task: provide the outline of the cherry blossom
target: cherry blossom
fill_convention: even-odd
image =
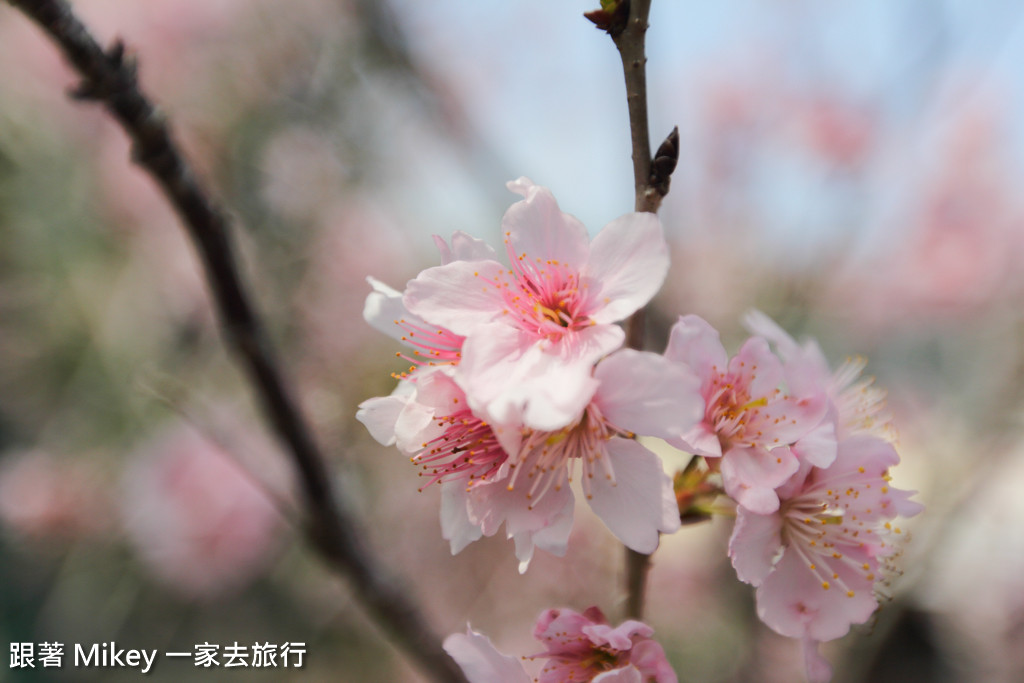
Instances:
[[[561,211],[551,192],[523,177],[508,184],[509,189],[525,198],[509,207],[501,223],[510,267],[479,251],[477,259],[459,259],[424,271],[409,284],[404,296],[405,307],[414,315],[464,338],[458,378],[475,408],[504,423],[520,415],[529,428],[549,430],[561,428],[576,418],[594,392],[589,370],[594,363],[623,344],[624,332],[616,323],[645,305],[661,286],[668,269],[668,252],[657,217],[648,213],[630,213],[611,222],[590,243],[585,227],[574,217]]]
[[[826,465],[835,456],[834,434],[828,435],[830,427],[817,431],[827,410],[827,400],[823,391],[815,387],[803,394],[786,393],[781,389],[785,376],[781,361],[772,354],[767,341],[760,337],[749,338],[731,360],[720,341],[718,332],[697,315],[682,316],[672,329],[665,358],[690,368],[700,380],[705,406],[703,420],[671,443],[688,452],[710,458],[722,457],[720,467],[725,491],[738,503],[754,512],[768,514],[778,509],[779,501],[775,489],[797,472],[800,462],[793,445],[814,431],[816,438],[805,442],[801,455],[809,462]]]
[[[268,444],[240,427],[229,426],[227,433],[261,474],[258,482],[228,451],[193,428],[182,424],[169,429],[143,448],[124,476],[123,523],[127,537],[143,562],[156,577],[184,595],[198,599],[210,599],[239,590],[268,568],[279,543],[285,524],[270,492],[286,500],[287,474],[281,471]]]
[[[545,650],[526,659],[547,659],[537,678],[531,679],[518,661],[497,651],[486,637],[467,628],[467,634],[453,634],[445,640],[444,647],[460,666],[471,683],[604,683],[677,683],[677,677],[668,662],[662,647],[652,639],[653,629],[641,621],[628,620],[613,629],[599,608],[591,607],[581,614],[569,609],[550,609],[541,614],[534,629],[534,636],[545,645]]]
[[[865,622],[878,607],[876,592],[885,581],[887,568],[900,550],[901,528],[892,522],[897,516],[910,517],[922,509],[918,503],[908,500],[913,493],[890,487],[888,470],[900,461],[895,449],[885,440],[860,433],[840,441],[836,460],[826,469],[803,463],[799,471],[777,491],[782,504],[774,514],[762,515],[740,507],[728,550],[740,579],[757,587],[757,609],[759,617],[777,633],[799,639],[812,651],[816,643],[843,637],[851,625]],[[808,651],[807,657],[813,680],[828,680],[826,668],[815,653]]]
[[[686,369],[653,354],[624,349],[601,361],[592,372],[594,390],[586,406],[569,425],[552,431],[493,425],[473,411],[456,379],[454,366],[440,366],[416,373],[413,381],[405,380],[394,394],[362,402],[357,417],[380,443],[396,445],[421,467],[428,484],[443,483],[442,531],[455,553],[483,535],[494,535],[504,524],[508,537],[514,539],[521,572],[526,570],[536,546],[556,554],[564,554],[572,521],[574,496],[570,484],[577,470],[586,501],[614,535],[637,552],[650,553],[657,547],[660,533],[672,533],[680,524],[671,483],[656,455],[635,441],[637,433],[671,439],[698,420],[703,410],[696,378]]]
[[[787,385],[802,393],[811,393],[824,390],[833,406],[836,438],[841,439],[857,433],[866,433],[893,440],[895,431],[891,423],[891,417],[885,407],[886,391],[873,386],[873,378],[862,378],[861,374],[867,362],[861,356],[848,359],[833,373],[820,346],[815,339],[807,339],[799,343],[761,311],[754,310],[747,313],[743,321],[752,332],[763,337],[775,346],[784,364]],[[821,467],[828,463],[815,462]]]

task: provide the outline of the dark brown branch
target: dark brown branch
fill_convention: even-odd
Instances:
[[[262,325],[236,267],[226,214],[210,198],[173,141],[168,124],[138,87],[134,65],[119,42],[106,53],[74,15],[65,0],[7,0],[32,19],[54,40],[83,81],[72,97],[101,102],[124,129],[133,143],[133,160],[152,175],[180,217],[199,252],[227,338],[236,351],[269,419],[290,453],[299,474],[307,515],[306,530],[310,541],[328,563],[348,577],[356,597],[397,642],[436,681],[465,683],[464,675],[442,649],[440,638],[430,629],[416,604],[373,556],[356,521],[335,496],[325,461],[282,375]]]
[[[645,40],[651,0],[621,0],[629,5],[629,17],[624,29],[612,36],[620,55],[624,74],[630,125],[634,174],[635,211],[656,213],[663,197],[650,183],[652,162],[650,146],[647,105]]]

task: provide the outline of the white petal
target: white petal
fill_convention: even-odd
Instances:
[[[592,679],[592,683],[643,683],[641,673],[638,669],[631,665],[626,667],[602,673]]]
[[[414,318],[406,309],[402,301],[402,293],[372,277],[367,277],[367,281],[371,286],[373,291],[368,295],[364,305],[363,315],[365,320],[375,329],[397,340],[406,334],[405,330],[395,323],[400,320]],[[415,318],[413,322],[423,322]]]
[[[599,323],[609,323],[624,319],[647,303],[659,290],[668,272],[669,257],[661,226],[656,216],[650,213],[632,213],[619,217],[610,223],[596,236],[591,245],[590,258],[582,271],[585,281],[599,288],[594,294],[603,303],[590,317]]]
[[[453,634],[446,638],[443,644],[444,649],[458,664],[470,683],[530,683],[530,679],[517,658],[503,654],[496,650],[488,638],[467,628],[467,634]]]
[[[722,456],[721,443],[717,434],[703,420],[679,438],[668,439],[668,443],[674,447],[685,452],[706,457],[718,457]]]
[[[452,554],[457,554],[472,542],[480,539],[483,535],[481,529],[470,521],[467,512],[467,500],[464,482],[458,481],[442,483],[442,493],[440,511],[440,519],[443,538],[449,541]]]
[[[659,531],[663,534],[673,534],[681,528],[681,519],[679,505],[670,479],[667,476],[662,487],[662,520],[659,526]]]
[[[407,399],[400,396],[391,395],[386,397],[375,397],[360,403],[356,414],[356,419],[363,423],[375,440],[386,446],[394,445],[396,441],[396,424],[400,414],[405,406]]]

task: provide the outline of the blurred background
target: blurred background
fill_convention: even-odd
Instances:
[[[903,463],[894,473],[897,486],[917,490],[928,512],[911,522],[902,575],[875,620],[826,648],[838,681],[1024,681],[1024,268],[1024,195],[1016,188],[1024,162],[1024,7],[1010,0],[691,2],[655,0],[647,39],[652,145],[680,126],[681,159],[661,214],[673,251],[673,268],[649,318],[649,348],[660,352],[678,315],[697,312],[721,329],[728,348],[739,347],[743,311],[760,307],[795,335],[816,335],[833,364],[863,354],[895,417]],[[580,16],[599,2],[412,0],[78,0],[75,8],[104,42],[121,36],[138,59],[142,85],[172,118],[181,144],[234,215],[243,264],[339,482],[371,529],[373,547],[408,581],[442,634],[464,629],[467,619],[507,653],[533,653],[532,621],[546,607],[600,605],[609,615],[622,613],[622,550],[587,509],[580,509],[567,558],[540,555],[520,578],[509,541],[484,538],[452,559],[437,522],[438,490],[416,494],[416,470],[396,450],[379,447],[352,417],[360,400],[392,391],[395,348],[361,321],[367,274],[400,288],[422,268],[439,262],[429,236],[463,230],[497,243],[501,214],[514,200],[504,181],[528,174],[594,231],[633,206],[628,126],[620,65],[611,41]],[[0,669],[0,681],[129,680],[137,671],[73,668],[72,645],[114,641],[124,647],[190,652],[195,643],[303,642],[305,669],[194,670],[190,661],[159,659],[149,679],[423,681],[363,616],[343,581],[325,571],[294,531],[295,498],[289,469],[224,347],[192,248],[152,183],[129,164],[127,140],[96,106],[74,104],[64,95],[76,81],[35,27],[7,5],[0,10],[0,641],[65,643],[65,668]],[[647,618],[684,682],[794,681],[802,677],[798,646],[757,623],[751,588],[737,581],[724,553],[731,521],[720,518],[667,537],[654,559]]]

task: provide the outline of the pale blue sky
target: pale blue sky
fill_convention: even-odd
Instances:
[[[772,0],[654,0],[648,37],[650,116],[653,145],[676,124],[688,131],[697,115],[695,88],[710,79],[737,77],[756,84],[765,63],[765,78],[784,78],[791,87],[836,92],[871,105],[881,116],[879,135],[891,138],[892,159],[877,160],[884,170],[871,196],[873,216],[838,217],[849,198],[822,191],[821,180],[786,153],[762,159],[754,197],[765,206],[764,229],[788,242],[807,244],[808,234],[822,235],[820,226],[856,221],[866,233],[904,189],[892,178],[911,180],[918,175],[931,135],[977,95],[997,91],[1013,129],[1007,146],[1019,149],[1024,55],[1024,5],[1014,0],[901,0]],[[632,207],[632,181],[625,101],[618,57],[611,41],[582,18],[583,11],[597,7],[597,0],[488,2],[479,0],[395,1],[417,55],[452,84],[480,137],[497,152],[511,175],[525,174],[553,189],[564,209],[580,216],[592,231]],[[411,203],[432,201],[427,232],[494,229],[495,208],[473,191],[474,171],[440,153],[405,190]],[[663,217],[670,221],[687,210],[668,204]],[[447,190],[437,197],[437,178],[445,178]]]

